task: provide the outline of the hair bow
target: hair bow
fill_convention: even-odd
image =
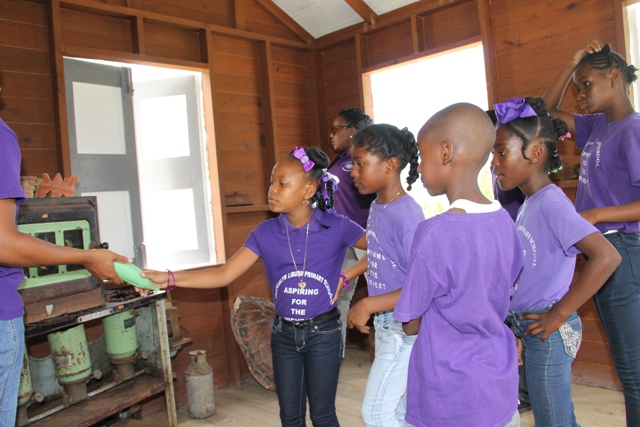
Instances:
[[[559,137],[560,140],[563,141],[568,138],[572,138],[570,137],[572,136],[570,132],[567,132],[566,134]]]
[[[499,103],[494,106],[497,119],[496,125],[505,124],[519,118],[524,118],[535,117],[538,115],[530,105],[526,103],[524,98],[510,98],[504,103]]]
[[[322,195],[327,205],[327,213],[337,213],[333,210],[333,206],[329,206],[330,199],[327,188],[326,184],[330,181],[333,183],[334,193],[338,191],[338,185],[340,181],[338,177],[330,173],[325,170],[325,172],[321,179],[322,185],[321,184],[322,190]]]
[[[305,173],[309,171],[313,168],[315,164],[310,158],[307,154],[303,147],[294,147],[294,149],[291,154],[291,155],[299,160],[303,166]]]

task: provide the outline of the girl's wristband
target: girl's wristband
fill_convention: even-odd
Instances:
[[[347,290],[350,288],[350,285],[348,280],[345,274],[341,270],[340,275],[341,280],[342,278],[343,284],[343,288]]]
[[[167,279],[167,284],[164,290],[168,292],[173,291],[176,287],[176,280],[173,272],[172,271],[167,269],[168,276]]]

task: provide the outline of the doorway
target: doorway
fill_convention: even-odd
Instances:
[[[435,113],[449,105],[459,102],[467,102],[476,105],[484,110],[488,110],[488,99],[483,51],[481,42],[455,49],[450,50],[412,62],[370,73],[371,90],[374,122],[392,124],[400,128],[407,127],[416,137],[423,124]],[[412,187],[412,191],[407,191],[422,207],[427,219],[448,209],[449,204],[445,195],[434,197],[430,196],[418,180]],[[481,190],[489,200],[494,200],[489,161],[481,173],[479,179]],[[403,171],[402,180],[406,188],[406,179],[408,168]]]
[[[215,262],[215,252],[206,147],[201,78],[200,73],[181,70],[65,58],[64,62],[72,174],[79,176],[78,193],[83,196],[97,196],[100,238],[110,244],[110,249],[133,259],[135,264],[142,268],[167,269],[183,269]]]

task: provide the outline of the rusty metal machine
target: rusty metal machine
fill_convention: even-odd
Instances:
[[[165,307],[166,292],[155,292],[142,299],[130,286],[105,290],[102,281],[94,277],[81,265],[58,265],[27,268],[19,290],[25,303],[26,350],[20,386],[18,408],[18,426],[50,427],[92,426],[120,417],[144,400],[164,391],[170,426],[177,426],[170,354],[191,340],[180,335],[176,309]],[[55,244],[84,249],[100,247],[96,200],[92,197],[29,199],[19,208],[18,227],[20,231]],[[168,327],[179,333],[170,339]]]

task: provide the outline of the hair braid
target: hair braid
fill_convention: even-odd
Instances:
[[[517,136],[523,141],[522,146],[522,156],[527,159],[525,152],[530,142],[536,139],[541,139],[545,144],[547,151],[547,158],[544,166],[546,171],[550,173],[555,173],[562,168],[562,161],[558,153],[557,145],[557,141],[566,135],[569,129],[567,124],[562,119],[550,116],[548,110],[545,100],[542,98],[525,97],[525,102],[530,105],[537,115],[533,117],[521,118],[516,119],[504,125],[511,133]]]
[[[598,52],[594,52],[583,57],[576,68],[582,65],[587,65],[594,69],[598,70],[603,73],[608,71],[614,68],[620,71],[627,86],[632,83],[637,79],[636,72],[638,70],[635,66],[629,65],[625,59],[619,54],[611,49],[610,44],[606,43]]]

